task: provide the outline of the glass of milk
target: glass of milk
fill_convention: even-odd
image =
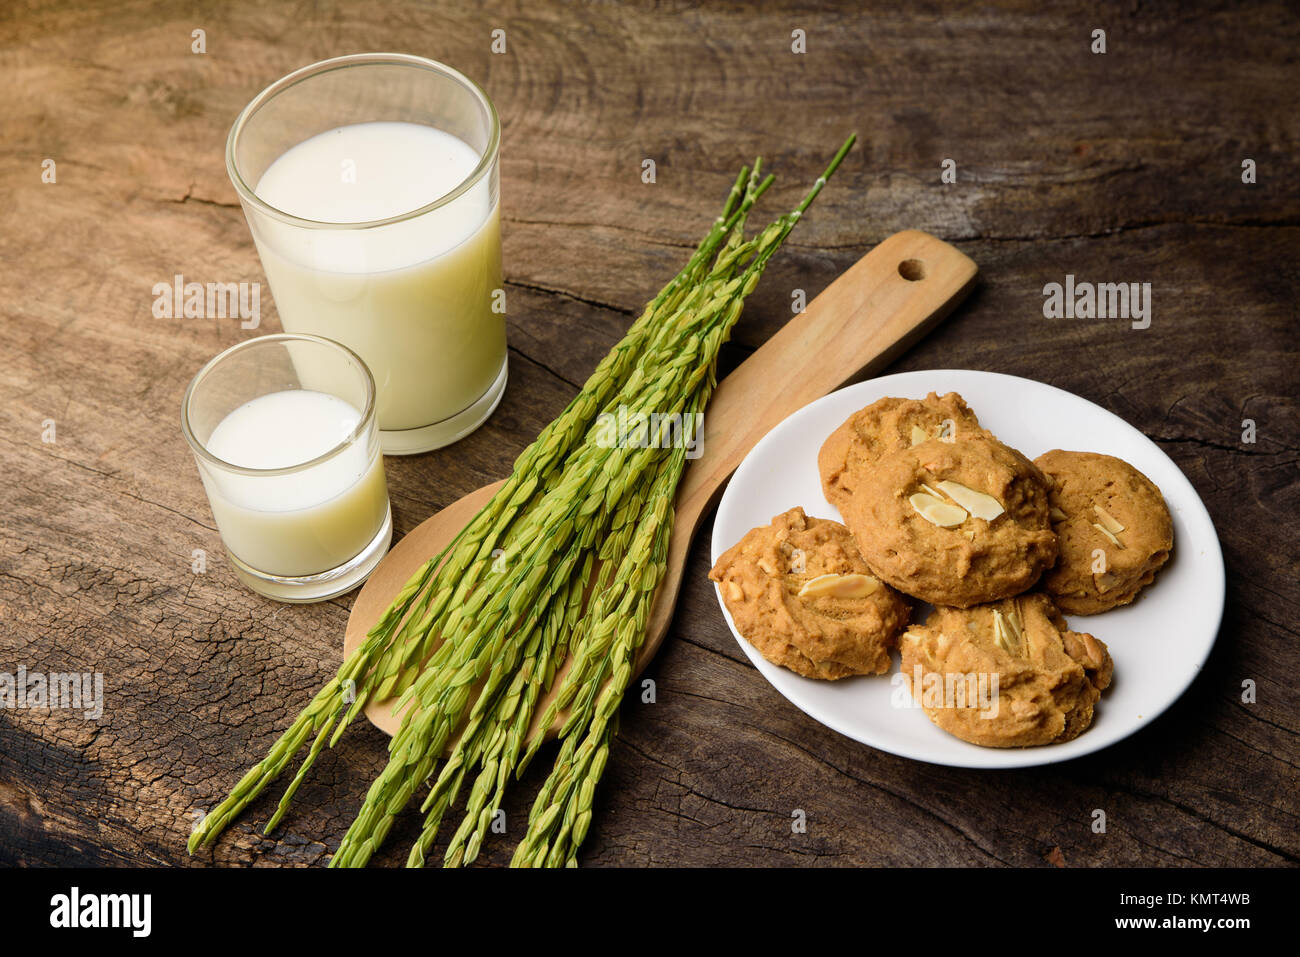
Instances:
[[[493,412],[506,387],[507,361],[498,192],[499,120],[487,95],[461,73],[432,60],[400,54],[362,54],[323,61],[290,74],[261,92],[237,118],[227,141],[227,170],[238,193],[285,331],[315,334],[343,343],[362,357],[376,379],[378,424],[385,453],[414,454],[447,445],[477,428]],[[304,366],[299,371],[323,388],[324,376]]]
[[[387,551],[393,533],[377,423],[375,383],[364,362],[349,349],[322,337],[281,333],[246,340],[221,353],[200,370],[187,388],[182,407],[182,430],[193,451],[216,523],[236,576],[256,592],[285,602],[319,601],[346,592],[363,581]]]

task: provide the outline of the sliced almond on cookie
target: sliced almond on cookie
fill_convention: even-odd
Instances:
[[[1109,530],[1102,525],[1097,523],[1092,523],[1092,527],[1098,531],[1110,541],[1118,548],[1122,549],[1124,547],[1118,538]]]
[[[1125,526],[1121,524],[1112,516],[1101,507],[1094,505],[1093,509],[1098,517],[1099,524],[1112,534],[1117,535],[1125,530]]]
[[[737,582],[733,580],[726,583],[726,592],[728,599],[734,602],[738,602],[743,601],[745,596],[742,586]]]
[[[1018,654],[1023,646],[1023,628],[1018,611],[1014,605],[1005,614],[999,609],[993,609],[994,633],[996,643],[1010,654]]]
[[[1013,602],[1006,615],[1007,620],[1012,627],[1015,635],[1018,640],[1022,639],[1024,630],[1020,614],[1018,605]]]
[[[1065,521],[1069,516],[1061,509],[1057,506],[1051,506],[1049,510],[1049,518],[1051,522],[1056,522]]]
[[[929,434],[918,426],[912,425],[910,435],[911,445],[914,446],[926,441],[930,438]]]
[[[856,573],[846,575],[836,574],[824,574],[809,580],[803,585],[798,593],[799,597],[827,597],[847,599],[868,597],[880,587],[880,582],[872,576]]]
[[[1014,640],[1010,625],[999,610],[993,609],[993,624],[994,636],[996,644],[1008,653],[1013,653],[1018,643]]]
[[[923,492],[919,492],[910,496],[909,501],[913,508],[927,521],[939,527],[953,527],[962,523],[967,517],[967,512],[961,507],[944,502],[940,497]]]
[[[1005,508],[997,499],[990,495],[970,488],[954,481],[942,481],[937,484],[946,494],[975,517],[990,521],[1005,513]]]

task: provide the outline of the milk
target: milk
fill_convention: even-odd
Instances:
[[[494,310],[494,292],[502,287],[499,211],[493,192],[493,177],[485,176],[463,194],[436,209],[396,223],[362,229],[305,229],[266,217],[250,218],[250,225],[285,331],[320,335],[349,345],[367,363],[376,381],[378,425],[383,432],[421,428],[445,420],[475,403],[503,372],[506,354],[504,314]],[[324,223],[361,223],[406,214],[438,199],[464,182],[480,163],[479,153],[459,138],[429,126],[403,122],[372,122],[339,127],[301,142],[274,160],[254,187],[259,198],[285,213]],[[299,363],[298,370],[305,387],[327,390],[327,382]]]
[[[261,573],[289,577],[312,575],[339,567],[361,553],[381,529],[389,510],[381,453],[362,438],[322,462],[284,474],[259,475],[200,469],[223,541],[234,556]],[[205,444],[210,453],[229,464],[251,469],[277,469],[300,465],[327,453],[350,437],[360,421],[360,411],[341,398],[316,391],[292,390],[264,394],[231,411],[217,426]]]

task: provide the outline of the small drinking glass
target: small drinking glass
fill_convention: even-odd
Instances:
[[[325,338],[300,334],[277,334],[245,340],[214,357],[193,378],[183,398],[182,430],[192,449],[224,545],[237,577],[255,592],[286,602],[316,602],[344,593],[362,582],[380,561],[392,540],[392,522],[375,411],[376,385],[364,362],[352,350]]]

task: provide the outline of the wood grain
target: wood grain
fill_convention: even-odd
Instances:
[[[1205,6],[1160,1],[1101,10],[1079,1],[968,6],[795,4],[360,2],[186,4],[57,0],[0,6],[0,65],[8,83],[0,158],[0,671],[103,671],[106,712],[97,722],[60,710],[0,710],[0,864],[323,864],[385,759],[383,734],[361,725],[319,762],[275,841],[259,834],[278,796],[266,795],[208,853],[184,855],[192,813],[217,801],[336,668],[351,596],[311,607],[281,607],[240,589],[228,568],[178,422],[179,399],[193,371],[224,346],[280,325],[267,295],[259,330],[227,320],[155,320],[150,287],[179,273],[198,281],[264,280],[221,159],[224,138],[238,110],[269,81],[311,61],[361,49],[395,49],[445,59],[484,84],[503,116],[502,186],[512,379],[503,404],[485,427],[449,450],[386,462],[398,534],[502,474],[686,256],[742,164],[760,152],[778,179],[763,210],[786,209],[851,129],[862,139],[753,295],[726,356],[727,372],[788,322],[793,289],[813,297],[886,235],[916,227],[952,243],[981,266],[982,284],[952,317],[888,369],[963,367],[1025,375],[1077,393],[1115,412],[1154,438],[1187,474],[1215,518],[1229,570],[1229,600],[1220,640],[1200,680],[1144,732],[1104,752],[1055,768],[980,774],[916,764],[862,747],[811,722],[774,692],[735,647],[707,582],[708,522],[692,548],[668,641],[645,674],[656,681],[655,703],[627,702],[581,862],[588,865],[1110,864],[1292,866],[1300,856],[1296,811],[1300,588],[1296,289],[1300,282],[1300,120],[1294,108],[1297,17],[1285,2]],[[1155,311],[1147,331],[1109,320],[1044,320],[1042,287],[1069,274],[1095,281],[1151,281]],[[551,752],[546,750],[507,799],[508,834],[486,846],[483,861],[507,862]],[[397,827],[375,863],[400,864],[419,824],[412,815]],[[507,30],[507,53],[490,53],[490,30]],[[1093,29],[1107,30],[1107,53],[1088,52]],[[191,54],[192,30],[206,30],[207,54]],[[807,31],[807,54],[790,52],[793,29]],[[57,184],[40,182],[45,158],[57,161]],[[656,183],[640,182],[642,159],[656,160]],[[1107,833],[1091,831],[1093,809],[1107,811]],[[1242,183],[1242,160],[1256,161],[1257,183]],[[192,573],[194,549],[207,552],[207,573]],[[791,832],[793,811],[807,813],[806,833]],[[939,179],[947,158],[956,162],[956,184]]]

